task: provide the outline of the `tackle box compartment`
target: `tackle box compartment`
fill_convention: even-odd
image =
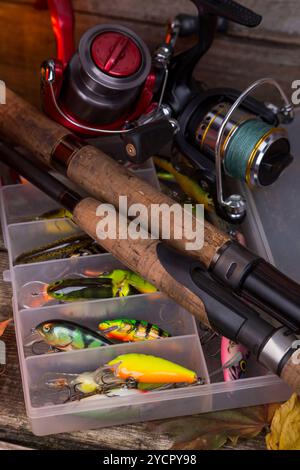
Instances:
[[[280,401],[288,398],[291,392],[283,382],[250,359],[245,378],[235,382],[225,383],[220,370],[221,365],[218,351],[219,337],[202,346],[198,336],[204,334],[192,316],[161,293],[135,295],[124,298],[104,299],[60,304],[56,302],[40,305],[30,302],[25,308],[32,282],[45,283],[64,277],[84,275],[120,267],[120,263],[109,254],[103,254],[22,265],[14,265],[14,259],[22,252],[54,240],[57,236],[75,233],[79,230],[69,219],[37,221],[28,221],[29,218],[58,207],[49,198],[31,185],[16,185],[1,188],[1,215],[3,231],[9,255],[10,270],[4,277],[11,280],[13,291],[13,308],[18,351],[26,409],[33,432],[38,435],[42,435],[99,428],[114,425],[173,417]],[[130,392],[121,396],[97,396],[74,402],[55,404],[40,391],[46,373],[77,373],[94,370],[121,354],[130,353],[150,354],[165,358],[196,371],[197,375],[205,380],[206,384],[169,390],[160,390],[143,393]],[[169,331],[173,337],[137,343],[127,343],[86,350],[37,355],[28,350],[27,339],[31,328],[48,319],[67,319],[95,329],[99,321],[115,317],[128,317],[150,321]]]

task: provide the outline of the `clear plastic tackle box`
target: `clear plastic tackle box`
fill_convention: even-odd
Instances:
[[[53,201],[30,184],[2,187],[1,192],[1,218],[4,237],[9,256],[10,269],[4,273],[4,280],[12,282],[13,294],[13,308],[19,358],[27,414],[34,433],[40,435],[91,429],[129,423],[173,417],[260,404],[288,399],[291,391],[281,380],[258,365],[255,360],[250,359],[245,378],[234,382],[224,382],[219,354],[220,340],[216,338],[201,345],[200,338],[203,332],[192,316],[161,293],[135,295],[128,297],[61,304],[53,302],[49,305],[36,305],[30,300],[28,305],[28,287],[35,283],[46,283],[59,279],[89,272],[99,273],[121,266],[109,253],[22,265],[15,265],[14,261],[18,255],[33,248],[78,232],[78,228],[68,219],[60,219],[37,221],[26,221],[58,206]],[[46,373],[78,373],[94,370],[123,353],[143,353],[162,357],[196,371],[199,377],[205,378],[205,385],[120,396],[97,396],[77,401],[54,405],[41,395],[37,401],[36,391]],[[100,320],[123,317],[147,320],[170,332],[172,337],[164,339],[134,343],[126,343],[79,351],[37,355],[24,347],[31,329],[43,321],[54,319],[65,319],[95,329]],[[152,168],[139,171],[141,176],[155,184]]]

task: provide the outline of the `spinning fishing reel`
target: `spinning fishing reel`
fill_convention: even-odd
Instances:
[[[292,160],[287,132],[281,125],[292,121],[294,113],[293,108],[279,84],[273,79],[259,80],[242,93],[236,89],[221,88],[207,90],[192,79],[195,66],[212,45],[220,18],[238,23],[247,27],[257,27],[263,18],[232,0],[192,0],[198,9],[198,16],[179,15],[169,24],[165,42],[159,46],[152,58],[146,44],[131,30],[118,25],[99,25],[87,31],[81,39],[78,52],[75,52],[73,36],[73,15],[70,1],[48,0],[57,42],[58,57],[45,62],[42,67],[42,98],[45,111],[54,119],[80,136],[86,138],[115,158],[124,162],[142,163],[158,152],[169,142],[173,142],[172,162],[176,169],[198,181],[203,188],[212,196],[217,213],[231,222],[241,222],[246,214],[245,202],[240,194],[234,194],[224,198],[224,190],[232,179],[242,181],[251,186],[268,186],[275,182]],[[250,96],[258,87],[266,84],[273,85],[283,100],[283,106],[266,105]],[[196,34],[198,42],[188,50],[175,55],[175,48],[178,38]]]
[[[192,77],[195,66],[212,45],[217,23],[217,16],[248,27],[259,26],[262,17],[232,1],[214,0],[193,0],[199,9],[198,28],[198,42],[193,48],[174,57],[170,67],[170,77],[166,92],[166,99],[179,123],[179,131],[175,137],[175,151],[173,155],[173,164],[182,172],[200,181],[200,185],[212,195],[218,214],[231,222],[241,222],[246,214],[245,202],[240,194],[234,194],[224,199],[224,187],[233,179],[247,183],[250,187],[259,186],[268,186],[275,182],[286,167],[290,165],[293,159],[290,153],[290,146],[287,131],[279,125],[290,123],[294,116],[293,107],[278,83],[272,79],[258,80],[242,93],[238,90],[226,88],[211,89],[207,90],[198,83],[193,82]],[[280,95],[283,102],[282,108],[264,104],[250,96],[258,87],[269,84],[273,86]],[[174,30],[180,28],[180,17]]]
[[[93,144],[99,146],[119,160],[140,163],[145,161],[172,139],[177,129],[177,123],[170,118],[168,109],[155,101],[154,96],[157,91],[157,83],[155,70],[148,47],[133,31],[118,25],[99,25],[88,30],[80,40],[78,52],[75,52],[74,39],[74,21],[71,0],[49,0],[48,5],[51,12],[52,22],[57,44],[57,58],[48,60],[43,63],[41,72],[42,100],[44,109],[53,119],[82,137],[92,140]]]

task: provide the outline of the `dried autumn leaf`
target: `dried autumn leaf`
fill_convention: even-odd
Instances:
[[[11,318],[2,322],[0,322],[0,338],[3,335],[6,329],[12,321],[13,319]]]
[[[271,432],[266,437],[267,448],[270,450],[300,450],[300,400],[297,394],[293,394],[289,401],[282,405],[275,413],[271,426]]]
[[[174,419],[166,421],[160,421],[148,424],[151,430],[159,433],[168,435],[173,441],[172,449],[189,450],[196,450],[217,449],[221,447],[229,440],[235,445],[240,437],[247,438],[256,437],[270,422],[273,416],[275,409],[275,405],[268,406],[264,406],[250,407],[242,409],[232,410],[228,410],[217,412]]]

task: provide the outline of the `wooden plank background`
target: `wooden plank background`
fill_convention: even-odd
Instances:
[[[284,87],[287,93],[291,95],[291,84],[293,80],[300,79],[300,17],[299,0],[240,0],[244,4],[265,16],[260,27],[251,30],[231,24],[228,33],[219,36],[211,50],[198,67],[196,75],[200,80],[207,81],[213,86],[235,86],[239,88],[247,86],[251,81],[266,76],[276,77]],[[34,0],[0,0],[0,77],[9,86],[34,103],[39,105],[39,69],[42,61],[55,54],[55,45],[51,30],[48,12],[34,9]],[[85,30],[99,23],[118,22],[135,30],[149,45],[152,50],[164,37],[164,25],[168,19],[180,12],[195,13],[196,9],[190,0],[150,0],[146,2],[138,0],[124,0],[120,1],[104,0],[73,0],[76,13],[76,34],[77,42]],[[271,92],[266,89],[263,94],[269,98]]]

